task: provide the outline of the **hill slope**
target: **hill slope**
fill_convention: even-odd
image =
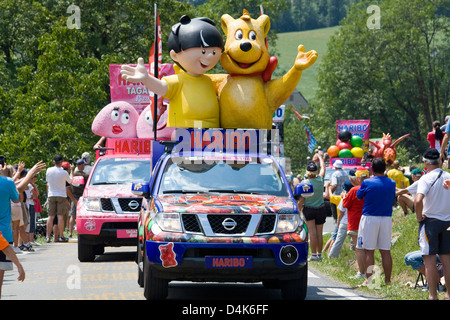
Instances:
[[[339,30],[339,26],[333,27],[306,31],[283,33],[279,33],[278,38],[277,47],[279,64],[277,69],[287,71],[292,67],[295,58],[297,54],[297,49],[298,45],[303,44],[306,51],[315,50],[319,53],[318,59],[312,67],[303,72],[302,77],[297,87],[297,88],[309,102],[313,102],[318,86],[317,79],[320,62],[327,53],[327,43],[332,35]]]

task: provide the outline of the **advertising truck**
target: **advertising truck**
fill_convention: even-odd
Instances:
[[[137,248],[138,280],[146,298],[157,300],[167,298],[169,281],[261,282],[267,287],[281,289],[285,299],[304,299],[307,291],[307,271],[308,237],[307,228],[298,210],[294,196],[307,195],[313,192],[311,184],[300,184],[293,193],[277,156],[272,154],[274,130],[194,129],[177,129],[175,142],[163,142],[164,151],[153,165],[151,178],[133,182],[132,193],[144,197],[138,221],[138,244]]]
[[[151,141],[144,139],[108,139],[105,148],[99,149],[100,154],[97,158],[87,181],[74,181],[73,183],[86,184],[85,190],[77,205],[78,258],[80,262],[89,262],[94,260],[96,255],[104,254],[104,247],[135,246],[137,240],[138,218],[141,207],[142,198],[135,195],[131,192],[131,184],[138,179],[150,179],[151,165],[152,161],[151,152]]]

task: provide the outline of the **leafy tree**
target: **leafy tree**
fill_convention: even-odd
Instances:
[[[66,11],[73,1],[55,0],[27,1],[23,0],[0,0],[0,153],[6,156],[7,164],[25,160],[26,167],[30,167],[39,160],[44,160],[51,166],[54,154],[61,153],[66,159],[81,157],[82,152],[91,150],[98,137],[91,132],[91,123],[98,111],[110,102],[108,65],[112,63],[133,63],[141,56],[147,59],[150,46],[154,39],[154,10],[148,1],[140,0],[97,1],[89,0],[80,3],[81,22],[80,29],[71,29],[67,27],[67,20],[71,14]],[[188,4],[172,0],[158,0],[157,4],[162,27],[162,37],[166,40],[171,25],[178,21],[182,14],[196,15],[194,8]],[[45,190],[45,185],[41,180],[37,185],[41,191]]]
[[[218,29],[222,32],[220,25],[221,16],[226,13],[235,18],[241,17],[243,13],[243,9],[246,9],[250,14],[252,18],[256,19],[260,14],[260,5],[263,7],[264,13],[270,17],[272,26],[273,21],[276,21],[282,12],[288,8],[288,0],[278,0],[276,1],[270,0],[209,0],[202,5],[197,7],[198,11],[198,15],[210,17],[209,18],[216,22]],[[274,29],[272,27],[267,38],[268,38],[269,49],[272,55],[276,55],[276,43],[277,37]]]
[[[338,119],[371,119],[371,137],[378,137],[385,133],[389,133],[395,138],[408,133],[412,133],[406,145],[414,154],[421,153],[426,145],[426,133],[431,130],[432,121],[440,119],[441,123],[448,112],[449,94],[449,60],[450,44],[448,40],[450,28],[449,19],[441,9],[449,7],[450,1],[412,0],[379,1],[381,16],[381,24],[379,29],[372,29],[368,27],[367,21],[370,17],[366,9],[372,2],[363,2],[354,6],[340,29],[331,39],[328,45],[328,55],[323,59],[319,75],[319,102],[315,107],[315,130],[321,139],[331,144],[336,140],[334,121]]]
[[[13,3],[7,0],[0,0],[0,62],[0,99],[0,137],[1,153],[7,155],[10,161],[26,160],[29,165],[39,160],[50,161],[55,153],[60,153],[68,159],[91,149],[93,144],[98,137],[92,134],[90,127],[94,116],[110,101],[109,90],[109,77],[108,64],[113,63],[134,63],[140,55],[147,59],[150,46],[154,39],[153,7],[143,0],[99,1],[85,1],[80,4],[81,22],[81,29],[71,29],[67,27],[67,20],[71,14],[66,12],[72,1],[56,0],[30,1],[19,0]],[[174,24],[182,14],[195,12],[192,6],[173,0],[158,1],[158,11],[162,26],[163,38],[167,38],[170,28],[166,26]]]
[[[287,3],[287,9],[281,13],[281,18],[275,19],[273,24],[277,32],[301,31],[334,26],[338,25],[342,19],[346,16],[349,9],[354,3],[362,1],[360,0],[296,0],[292,0]]]
[[[306,141],[306,135],[305,130],[303,126],[303,122],[298,120],[291,110],[290,108],[286,107],[285,112],[284,133],[284,144],[285,156],[290,159],[291,165],[291,169],[295,176],[299,174],[304,174],[306,169],[307,159],[308,156],[312,158],[314,154],[309,153]],[[309,120],[304,124],[309,128],[310,128]]]

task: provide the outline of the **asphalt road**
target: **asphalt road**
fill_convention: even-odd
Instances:
[[[2,300],[144,300],[143,291],[137,284],[137,266],[134,261],[136,247],[106,248],[104,255],[98,256],[93,263],[79,263],[77,256],[77,239],[72,239],[67,243],[48,243],[35,248],[35,252],[23,253],[18,256],[26,271],[26,280],[22,283],[17,281],[17,270],[5,272],[2,294]],[[231,297],[234,300],[255,300],[272,301],[281,300],[281,290],[264,289],[261,283],[252,284],[234,283],[225,283],[219,284],[211,283],[170,282],[168,300],[191,300],[195,301],[218,300],[225,301]],[[359,300],[372,299],[351,288],[347,288],[316,272],[310,266],[309,271],[307,300]]]

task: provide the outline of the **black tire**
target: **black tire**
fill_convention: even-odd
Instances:
[[[143,259],[144,263],[144,297],[148,300],[163,300],[167,298],[168,292],[168,281],[164,279],[156,278],[153,274],[147,256],[145,248],[144,249],[144,255]]]
[[[84,238],[80,235],[78,235],[78,258],[80,262],[93,262],[95,258],[95,250],[94,246],[87,244]]]
[[[140,242],[138,238],[137,245],[137,257],[136,261],[138,268],[138,284],[142,289],[144,286],[144,281],[143,262],[143,257]]]
[[[95,245],[93,251],[94,249],[94,255],[100,255],[104,254],[105,250],[105,247],[102,245]]]
[[[279,289],[281,288],[280,281],[276,280],[263,280],[262,282],[265,289]]]
[[[281,288],[282,294],[283,299],[288,300],[305,300],[307,293],[307,264],[299,273],[299,278],[288,280],[283,281]]]

